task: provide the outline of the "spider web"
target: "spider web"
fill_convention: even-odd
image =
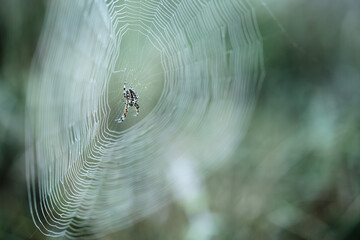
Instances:
[[[26,142],[27,146],[26,159],[29,201],[33,220],[43,234],[54,237],[63,236],[71,238],[98,238],[108,233],[124,228],[156,211],[172,199],[176,178],[171,174],[178,161],[185,159],[202,174],[225,162],[245,133],[264,74],[262,44],[253,9],[248,1],[230,0],[199,1],[185,0],[129,1],[95,1],[53,1],[49,3],[43,31],[33,63],[27,96]],[[124,101],[122,90],[124,82],[139,94],[140,115],[134,118],[135,109],[131,108],[128,116],[122,124],[115,121],[123,113]]]

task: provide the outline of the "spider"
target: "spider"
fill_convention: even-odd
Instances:
[[[133,88],[126,88],[126,83],[124,83],[124,86],[123,91],[124,89],[123,95],[126,100],[125,102],[125,106],[123,115],[119,118],[115,120],[120,123],[120,122],[124,121],[128,113],[128,108],[134,106],[135,106],[136,110],[136,117],[139,113],[139,107],[138,103],[139,97]]]

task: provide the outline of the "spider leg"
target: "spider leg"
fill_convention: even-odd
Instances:
[[[128,109],[129,105],[128,103],[125,103],[125,106],[124,113],[121,118],[121,121],[124,121],[128,113]]]
[[[128,107],[129,105],[126,101],[124,109],[124,112],[123,115],[119,118],[115,120],[120,123],[120,122],[124,121],[126,117],[128,112]]]
[[[126,83],[124,81],[124,86],[123,90],[124,90],[123,94],[126,99]]]
[[[136,102],[134,105],[136,108],[136,117],[139,113],[139,106]]]

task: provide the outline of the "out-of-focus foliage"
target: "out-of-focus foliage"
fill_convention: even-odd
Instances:
[[[360,228],[360,113],[359,109],[360,97],[360,33],[357,26],[360,21],[359,4],[354,1],[323,0],[315,1],[306,0],[284,1],[266,1],[266,7],[259,1],[253,1],[263,39],[266,71],[266,76],[247,136],[237,149],[228,164],[197,183],[195,198],[175,202],[148,218],[116,234],[108,235],[107,239],[212,239],[358,239]],[[46,239],[36,228],[31,219],[27,200],[24,165],[24,96],[29,67],[39,34],[44,13],[44,4],[39,1],[17,1],[1,1],[0,16],[0,239]]]
[[[27,239],[35,231],[28,207],[25,177],[24,146],[24,120],[25,90],[32,57],[36,47],[37,42],[40,32],[44,15],[44,5],[42,1],[23,1],[17,0],[5,1],[1,0],[0,3],[0,239]]]

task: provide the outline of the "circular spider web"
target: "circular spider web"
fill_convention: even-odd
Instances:
[[[105,1],[96,0],[92,1],[53,1],[49,3],[43,31],[33,62],[27,97],[26,134],[27,151],[26,155],[28,190],[31,213],[36,226],[47,236],[98,238],[105,234],[125,227],[155,211],[170,201],[175,179],[172,174],[176,170],[177,162],[185,159],[202,173],[221,164],[231,154],[245,132],[264,74],[261,36],[258,31],[254,12],[248,1],[232,0],[201,1],[183,0],[143,0]],[[132,106],[127,117],[121,124],[115,121],[123,112],[124,107],[123,86],[124,82],[139,94],[140,116],[134,117],[135,110]]]

